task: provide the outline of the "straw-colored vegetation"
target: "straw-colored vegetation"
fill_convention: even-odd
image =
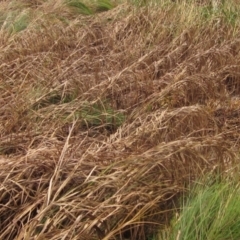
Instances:
[[[139,0],[119,1],[103,0],[99,1],[55,0],[0,0],[0,176],[0,239],[60,239],[82,240],[107,239],[153,239],[161,229],[165,229],[173,221],[178,203],[189,184],[206,173],[233,176],[236,164],[239,160],[240,111],[240,7],[237,0],[230,0],[216,6],[210,1],[179,0],[175,1],[161,0],[149,1]]]

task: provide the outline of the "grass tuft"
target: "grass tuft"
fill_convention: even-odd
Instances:
[[[96,10],[100,12],[104,11],[108,11],[112,9],[114,7],[110,0],[98,0],[97,3],[97,8]]]
[[[87,5],[78,0],[69,0],[65,2],[67,3],[67,5],[73,9],[73,10],[77,12],[85,15],[89,15],[93,14],[92,10],[89,7],[85,6]]]
[[[197,239],[218,239],[238,239],[240,236],[238,229],[240,224],[239,217],[240,212],[239,203],[239,192],[240,190],[238,182],[234,182],[231,180],[226,180],[215,179],[211,176],[206,180],[195,184],[190,191],[190,195],[183,201],[183,206],[179,215],[173,223],[173,229],[168,239]]]

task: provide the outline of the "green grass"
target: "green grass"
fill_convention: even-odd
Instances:
[[[86,103],[82,108],[80,112],[81,117],[83,124],[87,127],[100,126],[104,125],[106,128],[106,126],[111,127],[119,127],[124,122],[125,118],[125,117],[122,113],[115,111],[109,105],[105,104],[90,104]]]
[[[183,198],[182,207],[179,215],[172,223],[172,228],[168,232],[164,231],[160,234],[158,239],[166,239],[166,235],[168,234],[167,239],[177,240],[188,240],[192,239],[197,240],[236,240],[240,239],[240,186],[238,182],[232,182],[232,180],[225,180],[213,179],[209,179],[195,184],[189,192],[191,193]]]
[[[100,12],[102,11],[106,11],[110,10],[114,7],[110,0],[97,0],[97,6],[96,10]]]
[[[85,15],[91,15],[97,12],[101,12],[111,10],[114,6],[114,5],[111,0],[103,0],[91,1],[87,1],[71,0],[67,0],[66,2],[67,6],[77,13]]]
[[[4,29],[6,29],[11,33],[16,33],[26,29],[30,21],[30,13],[28,10],[25,10],[21,11],[11,11],[7,13],[1,12],[0,13],[1,14],[0,21],[0,27]]]
[[[66,4],[75,11],[81,14],[85,15],[89,15],[93,14],[93,11],[85,4],[78,0],[69,0],[65,2],[67,3]]]

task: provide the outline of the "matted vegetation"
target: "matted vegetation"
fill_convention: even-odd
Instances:
[[[230,0],[223,5],[213,9],[209,1],[155,1],[146,4],[142,1],[57,1],[45,0],[29,1],[25,0],[17,1],[7,0],[0,2],[0,90],[1,97],[0,114],[0,239],[140,239],[150,239],[162,228],[168,225],[174,215],[176,206],[189,183],[206,173],[230,175],[238,170],[234,167],[239,160],[240,111],[240,40],[239,7],[236,1]]]

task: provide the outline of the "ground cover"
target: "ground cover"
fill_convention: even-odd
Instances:
[[[171,225],[175,216],[179,201],[192,182],[206,174],[226,176],[227,180],[238,172],[240,121],[240,63],[239,8],[237,1],[231,0],[214,8],[209,1],[125,1],[53,1],[49,0],[17,1],[0,1],[0,178],[0,239],[150,239],[156,237],[159,230]]]
[[[235,178],[224,178],[220,175],[213,176],[210,174],[190,185],[190,189],[181,200],[180,211],[176,211],[176,216],[172,222],[170,227],[161,230],[157,237],[155,239],[209,239],[239,239],[239,227],[240,223],[239,212],[239,181]]]

